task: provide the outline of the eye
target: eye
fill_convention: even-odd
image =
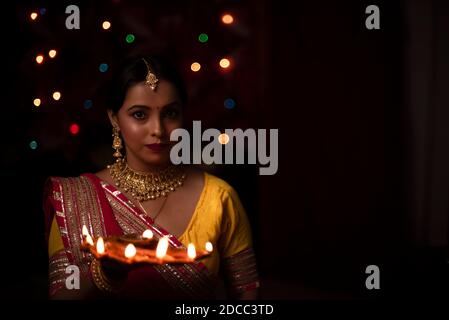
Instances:
[[[137,119],[140,120],[145,118],[145,113],[142,111],[137,111],[133,113],[132,116]]]
[[[171,119],[174,119],[178,117],[179,115],[179,110],[172,108],[174,109],[169,109],[164,112],[164,114],[167,118]]]

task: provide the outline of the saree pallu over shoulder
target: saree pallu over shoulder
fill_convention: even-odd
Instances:
[[[86,226],[90,234],[96,237],[100,236],[104,237],[114,231],[120,234],[122,230],[117,226],[114,227],[114,222],[107,219],[110,208],[107,204],[107,199],[98,192],[98,186],[93,180],[86,176],[82,176],[73,178],[52,177],[48,179],[45,188],[44,206],[47,234],[47,239],[53,217],[55,218],[58,226],[67,257],[70,263],[78,265],[83,273],[88,273],[88,262],[92,259],[91,255],[81,250],[82,236],[82,226]]]

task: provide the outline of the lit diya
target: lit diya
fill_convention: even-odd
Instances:
[[[179,263],[191,263],[209,256],[213,250],[212,243],[206,242],[204,250],[198,249],[192,244],[189,244],[187,248],[176,248],[169,246],[169,241],[167,237],[154,238],[151,230],[147,230],[141,235],[134,234],[119,236],[112,236],[104,238],[100,237],[93,239],[89,234],[87,229],[84,225],[82,230],[83,238],[81,248],[85,251],[89,251],[96,259],[109,258],[127,264],[147,263],[152,264]]]

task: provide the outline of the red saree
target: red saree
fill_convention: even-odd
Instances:
[[[87,227],[90,234],[96,237],[101,236],[119,235],[133,233],[140,234],[146,229],[151,229],[156,236],[168,236],[170,246],[183,247],[182,243],[174,236],[156,224],[118,190],[113,186],[103,181],[93,174],[84,174],[76,178],[69,178],[53,177],[48,179],[45,189],[44,207],[47,235],[48,240],[52,220],[56,219],[64,246],[64,252],[59,252],[50,259],[50,290],[51,294],[64,286],[65,268],[68,264],[77,265],[83,275],[89,275],[89,265],[93,258],[90,254],[81,250],[80,246],[82,238],[81,230],[83,225]],[[191,264],[146,266],[131,271],[120,295],[121,298],[158,299],[178,298],[207,299],[213,298],[216,279],[201,262],[196,262]]]

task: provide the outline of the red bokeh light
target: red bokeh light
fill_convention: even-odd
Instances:
[[[70,133],[73,135],[77,135],[79,133],[79,129],[80,129],[78,124],[74,123],[75,124],[71,124],[70,127]]]

